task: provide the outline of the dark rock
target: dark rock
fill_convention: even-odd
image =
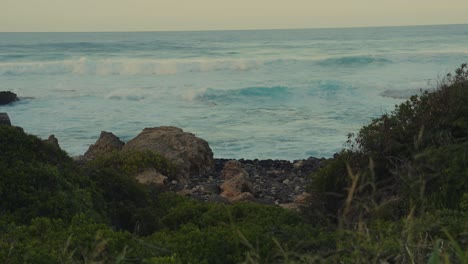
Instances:
[[[10,119],[7,113],[0,113],[0,125],[4,125],[11,126],[11,124]]]
[[[91,145],[87,151],[83,156],[87,159],[93,159],[100,155],[108,154],[115,151],[119,151],[124,147],[125,143],[112,133],[108,132],[102,131],[99,138],[96,142],[95,144]]]
[[[44,142],[45,142],[52,145],[57,148],[60,149],[59,142],[58,144],[58,140],[54,135],[50,135],[47,140],[44,140]]]
[[[19,100],[16,94],[12,92],[8,91],[0,91],[0,105],[6,105]]]
[[[181,129],[176,127],[166,127],[146,128],[136,137],[128,142],[123,148],[123,150],[150,150],[156,152],[175,164],[176,168],[176,179],[180,182],[189,182],[190,176],[199,175],[207,175],[213,170],[214,166],[213,154],[208,144],[205,140],[201,139],[190,133],[185,132]]]

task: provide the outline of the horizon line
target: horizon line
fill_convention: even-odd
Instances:
[[[374,28],[392,28],[411,27],[450,26],[457,26],[468,25],[468,23],[448,23],[446,24],[424,24],[402,25],[389,25],[367,26],[351,26],[329,27],[308,27],[286,28],[259,28],[237,29],[210,29],[188,30],[136,30],[130,31],[126,30],[94,31],[0,31],[0,33],[143,33],[158,32],[165,33],[188,32],[209,32],[232,31],[264,31],[287,30],[309,30],[332,29],[351,29]]]

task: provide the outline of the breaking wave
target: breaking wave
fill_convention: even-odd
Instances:
[[[31,62],[0,63],[0,75],[14,75],[45,74],[53,75],[56,74],[95,75],[167,75],[188,72],[206,72],[221,71],[225,70],[230,71],[247,71],[256,69],[262,66],[264,62],[256,60],[235,59],[231,60],[154,60],[114,59],[104,59],[96,60],[83,57],[75,60],[53,61]]]
[[[366,66],[372,64],[385,64],[392,63],[392,61],[388,59],[382,57],[376,56],[365,55],[361,56],[347,56],[341,57],[324,59],[318,63],[322,66],[332,67],[335,66]]]
[[[226,90],[208,89],[201,94],[197,95],[197,99],[201,100],[212,101],[228,102],[240,100],[257,100],[257,101],[262,99],[267,100],[282,100],[289,97],[291,95],[291,91],[288,87],[280,86],[275,86],[271,87],[249,87],[240,89]]]

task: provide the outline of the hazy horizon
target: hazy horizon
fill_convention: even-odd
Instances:
[[[336,1],[316,3],[306,0],[297,0],[288,3],[263,0],[250,1],[240,0],[233,2],[221,2],[213,0],[202,0],[195,2],[184,1],[148,0],[102,0],[98,1],[84,0],[77,2],[50,0],[25,0],[21,2],[10,0],[0,0],[0,32],[121,32],[144,31],[191,31],[236,30],[291,29],[338,28],[436,25],[461,24],[468,24],[468,18],[465,13],[468,8],[468,1],[456,0],[449,0],[442,2],[417,0],[410,2],[402,0],[384,1],[358,0],[352,2]]]
[[[142,32],[140,33],[149,32],[205,32],[214,31],[212,32],[221,31],[262,31],[289,30],[311,30],[318,29],[316,30],[325,29],[348,29],[371,28],[389,28],[396,27],[394,28],[405,27],[430,27],[447,26],[468,25],[468,23],[455,23],[453,24],[424,24],[406,25],[402,25],[362,26],[352,26],[332,27],[328,27],[292,28],[257,28],[235,29],[210,29],[178,30],[144,30],[122,31],[117,30],[89,31],[0,31],[0,33],[128,33],[135,32],[135,33]]]

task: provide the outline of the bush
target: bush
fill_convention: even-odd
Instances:
[[[98,213],[94,212],[93,199],[95,192],[89,179],[83,176],[66,153],[34,136],[25,134],[21,128],[5,126],[0,126],[0,209],[2,213],[8,215],[10,220],[19,223],[27,223],[35,217],[47,217],[69,221],[76,213],[84,213],[98,217]]]
[[[357,136],[350,135],[348,142],[351,148],[343,150],[340,156],[328,164],[314,176],[312,189],[321,196],[327,213],[337,216],[346,206],[352,211],[362,216],[364,207],[368,216],[375,207],[398,199],[400,206],[393,207],[393,217],[401,217],[413,207],[421,211],[442,208],[458,209],[468,186],[467,154],[468,150],[468,76],[467,65],[463,64],[456,72],[455,76],[450,75],[442,81],[437,90],[416,95],[400,105],[390,114],[386,114],[372,121],[370,125],[363,127]],[[351,204],[345,201],[352,196],[354,209],[350,208]],[[351,194],[350,189],[353,179],[356,181]]]
[[[157,190],[149,186],[144,185],[137,182],[134,176],[145,169],[152,168],[170,177],[173,177],[174,167],[162,157],[152,152],[123,151],[103,156],[87,163],[84,168],[86,174],[95,184],[103,199],[95,202],[102,211],[106,213],[112,224],[117,228],[144,235],[150,234],[158,228],[159,211],[155,205]]]

